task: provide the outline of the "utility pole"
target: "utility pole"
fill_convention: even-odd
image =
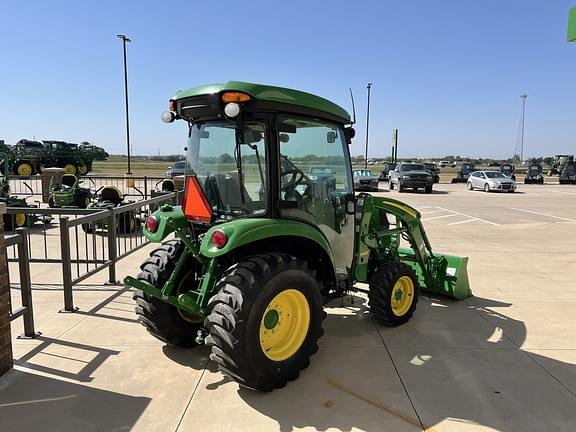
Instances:
[[[525,110],[527,94],[523,94],[522,96],[521,94],[522,102],[522,106],[521,127],[521,134],[520,153],[520,162],[521,164],[524,160],[523,155],[524,139],[525,117]]]
[[[365,151],[365,169],[367,168],[368,154],[368,148],[369,126],[370,104],[370,95],[372,83],[369,82],[367,86],[368,95],[367,100],[367,109],[366,130]]]
[[[128,159],[127,170],[127,174],[131,174],[131,160],[130,143],[129,120],[128,95],[127,67],[126,42],[132,42],[126,35],[120,34],[116,36],[122,40],[123,44],[124,75],[125,97],[125,104],[126,126],[127,154]]]

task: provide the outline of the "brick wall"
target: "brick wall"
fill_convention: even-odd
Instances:
[[[0,376],[12,368],[13,362],[11,340],[11,333],[9,317],[10,309],[10,293],[8,277],[8,272],[6,256],[6,251],[4,239],[4,229],[3,216],[6,211],[6,205],[0,202]]]

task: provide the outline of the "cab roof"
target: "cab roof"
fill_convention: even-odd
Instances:
[[[176,100],[208,94],[216,94],[225,91],[236,91],[248,94],[258,101],[273,102],[294,105],[326,112],[340,119],[344,123],[350,123],[350,116],[347,111],[342,108],[338,105],[326,99],[309,93],[287,88],[239,81],[229,81],[224,83],[209,84],[195,87],[185,90],[178,91],[172,99]]]

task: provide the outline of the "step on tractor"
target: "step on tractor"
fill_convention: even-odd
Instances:
[[[456,177],[452,178],[451,183],[466,183],[470,174],[475,171],[475,169],[474,165],[470,162],[464,162],[461,166],[460,171],[458,172]]]
[[[202,86],[179,92],[169,101],[170,109],[161,116],[166,123],[181,119],[189,125],[183,206],[164,205],[146,219],[143,231],[148,240],[162,244],[142,263],[139,275],[124,278],[125,285],[135,288],[136,315],[151,334],[168,344],[189,348],[204,343],[212,349],[210,357],[222,371],[243,386],[260,391],[272,391],[297,378],[317,349],[326,316],[323,306],[331,300],[360,290],[366,294],[373,319],[379,324],[394,327],[409,321],[415,310],[421,291],[461,299],[470,295],[467,273],[467,258],[433,252],[416,209],[397,200],[362,194],[355,196],[348,145],[355,134],[349,114],[336,104],[312,94],[284,88],[235,81]],[[331,167],[333,177],[309,175],[311,166]],[[368,290],[355,283],[368,283]]]
[[[50,208],[63,207],[68,207],[87,208],[90,203],[91,203],[92,195],[90,188],[80,187],[84,180],[72,174],[65,174],[59,179],[53,176],[50,180],[49,191],[49,199],[48,203]]]
[[[107,210],[120,208],[134,202],[125,200],[125,196],[116,186],[110,185],[105,185],[94,192],[92,201],[87,205],[86,209],[101,210]],[[140,225],[140,215],[135,211],[130,210],[119,214],[116,218],[116,229],[119,234],[130,234],[136,231]],[[82,224],[82,228],[85,233],[93,233],[97,230],[103,231],[107,231],[108,227],[108,219],[104,219],[90,223]]]
[[[500,172],[515,181],[516,180],[515,171],[515,166],[511,164],[505,163],[506,164],[501,164],[499,167]]]
[[[544,184],[543,169],[541,164],[533,163],[528,166],[526,175],[524,179],[524,184]]]

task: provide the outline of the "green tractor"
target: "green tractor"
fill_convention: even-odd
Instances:
[[[433,253],[417,210],[397,200],[362,194],[355,196],[348,146],[354,134],[348,112],[328,100],[296,90],[235,81],[203,86],[178,92],[161,118],[168,123],[180,118],[188,124],[187,173],[182,206],[164,205],[145,220],[144,235],[152,242],[162,243],[142,264],[138,276],[124,278],[125,284],[136,289],[134,296],[139,320],[152,335],[171,345],[187,347],[203,344],[211,346],[211,358],[224,373],[246,387],[269,392],[297,378],[301,370],[307,367],[323,332],[324,304],[354,291],[365,291],[374,321],[386,326],[396,326],[409,321],[415,310],[420,290],[460,299],[470,295],[465,258]],[[312,164],[331,168],[332,177],[309,175]],[[356,282],[369,283],[369,290],[356,287]],[[174,232],[175,238],[165,240]]]

